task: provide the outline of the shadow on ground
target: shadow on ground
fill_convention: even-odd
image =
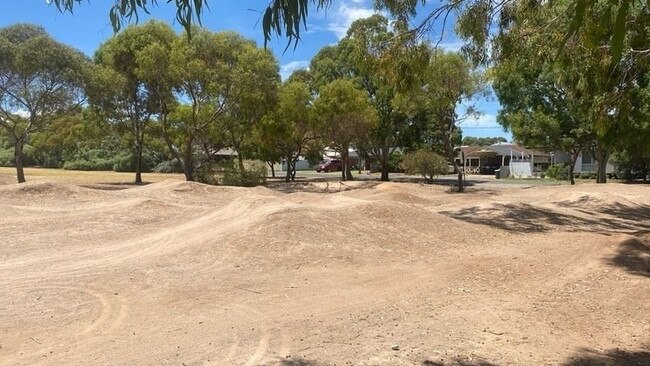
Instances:
[[[629,273],[650,278],[650,243],[638,237],[632,237],[621,242],[616,255],[610,260],[610,264],[616,266],[624,268]],[[645,236],[649,237],[650,233],[646,233]]]
[[[286,182],[269,182],[267,186],[269,188],[284,193],[306,192],[311,193],[335,193],[360,189],[372,188],[380,184],[380,182],[374,181],[355,181],[343,182],[339,180],[300,180],[302,181]]]
[[[476,224],[499,228],[507,231],[521,233],[542,233],[559,229],[571,232],[599,232],[607,234],[616,233],[624,233],[633,234],[640,231],[650,230],[650,206],[644,205],[639,205],[632,207],[619,204],[613,204],[604,208],[588,209],[577,209],[575,210],[589,216],[585,217],[556,211],[551,209],[524,203],[516,204],[494,204],[488,207],[469,207],[454,211],[441,211],[440,213],[456,219]],[[558,206],[562,206],[561,202]]]
[[[482,360],[472,361],[459,359],[455,359],[448,362],[439,362],[427,360],[422,363],[422,366],[497,366],[497,364]]]
[[[451,211],[443,211],[439,213],[461,221],[498,228],[507,231],[515,233],[541,233],[553,231],[578,232],[593,232],[606,235],[617,234],[627,234],[633,237],[621,242],[616,256],[607,261],[611,265],[620,267],[632,274],[650,277],[650,205],[634,204],[627,205],[617,202],[611,203],[587,197],[582,197],[574,201],[564,201],[555,203],[550,207],[546,207],[522,203],[514,203],[510,204],[496,203],[489,206],[474,206]]]
[[[609,350],[605,352],[600,352],[589,349],[581,349],[578,354],[574,356],[569,360],[563,363],[564,366],[645,366],[650,365],[650,349],[638,351],[629,351],[617,349]]]
[[[133,183],[135,182],[98,182],[100,183],[80,184],[81,187],[93,189],[112,191],[115,190],[123,190],[135,187],[143,186],[148,185],[154,182]]]
[[[564,366],[645,366],[650,365],[650,348],[642,346],[642,350],[633,351],[617,349],[613,349],[603,352],[587,348],[580,349],[572,356],[560,364]],[[422,366],[498,366],[498,364],[482,359],[467,359],[459,357],[451,360],[441,361],[426,360],[421,363]],[[302,359],[279,359],[271,365],[286,366],[327,366],[328,364]]]
[[[272,364],[272,365],[281,366],[327,366],[324,364],[313,361],[302,359],[279,359],[278,361]]]

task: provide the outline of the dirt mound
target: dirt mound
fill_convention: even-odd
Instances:
[[[0,194],[10,195],[15,194],[26,195],[24,194],[35,195],[60,195],[69,196],[78,193],[79,189],[78,187],[72,185],[56,182],[30,182],[26,183],[8,185],[0,188]]]
[[[514,364],[562,364],[574,359],[599,361],[590,352],[604,354],[615,348],[632,354],[649,343],[650,281],[650,193],[635,186],[623,192],[618,186],[543,187],[451,194],[446,187],[372,182],[294,184],[285,189],[218,187],[182,181],[164,182],[107,192],[64,184],[38,183],[0,187],[0,325],[0,365],[32,364],[49,365],[69,364],[306,365],[354,364],[359,365]]]
[[[0,198],[6,202],[22,202],[27,205],[35,203],[44,204],[49,201],[76,201],[80,202],[84,201],[105,199],[110,197],[110,192],[64,183],[44,181],[45,182],[30,182],[18,184],[12,184],[0,186]]]

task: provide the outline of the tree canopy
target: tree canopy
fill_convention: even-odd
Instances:
[[[23,168],[23,148],[31,133],[45,128],[74,109],[79,107],[84,102],[88,60],[79,52],[52,39],[41,27],[25,24],[19,24],[0,29],[0,93],[0,127],[4,128],[13,143],[18,182],[25,182]]]
[[[422,0],[375,0],[375,9],[387,11],[402,24],[410,24],[419,11],[422,20],[414,26],[413,33],[421,34],[430,32],[437,25],[442,27],[441,38],[445,31],[449,17],[457,17],[456,30],[463,39],[468,41],[463,50],[470,55],[478,62],[487,62],[490,46],[489,41],[494,34],[494,30],[504,25],[510,16],[508,9],[519,2],[512,0],[444,0],[432,7],[428,6],[434,1]],[[565,41],[581,33],[588,25],[588,20],[598,18],[614,25],[613,30],[607,37],[608,48],[614,64],[622,58],[626,33],[638,31],[637,25],[643,21],[634,10],[639,8],[648,13],[647,2],[639,0],[603,1],[569,0],[566,3],[570,10],[571,22],[552,26],[561,26]],[[292,43],[297,47],[302,27],[306,28],[310,5],[319,9],[326,8],[331,4],[332,0],[271,0],[262,12],[261,21],[265,45],[274,35],[288,37],[287,48]],[[159,0],[117,0],[110,10],[108,16],[115,31],[119,31],[125,22],[138,19],[140,12],[148,13],[150,8],[158,5]],[[201,24],[201,15],[209,8],[207,0],[175,0],[176,19],[190,35],[194,23]],[[61,11],[70,12],[84,0],[49,0]],[[650,49],[647,43],[641,48],[635,48],[637,52],[649,53]],[[539,0],[528,2],[535,6],[542,6],[548,2]]]

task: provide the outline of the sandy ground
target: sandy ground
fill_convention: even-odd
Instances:
[[[467,194],[450,194],[445,187],[389,183],[310,183],[282,189],[213,187],[172,180],[120,190],[47,181],[0,185],[0,365],[500,365],[650,365],[650,187],[618,184],[489,189],[474,188]]]

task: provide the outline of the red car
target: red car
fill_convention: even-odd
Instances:
[[[317,172],[325,172],[342,171],[342,161],[338,159],[335,159],[319,164],[316,169]]]

